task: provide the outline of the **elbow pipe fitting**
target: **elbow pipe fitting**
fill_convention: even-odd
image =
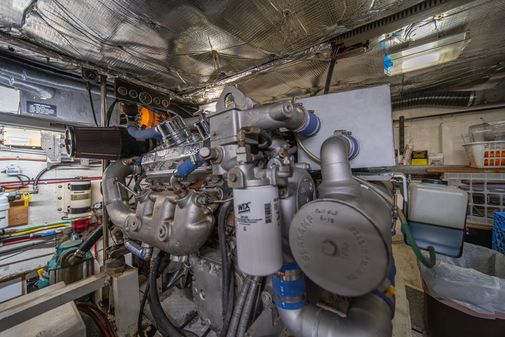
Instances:
[[[391,337],[392,333],[392,313],[388,304],[374,294],[367,294],[367,295],[353,299],[348,310],[346,317],[342,317],[335,313],[323,309],[311,304],[306,305],[302,308],[293,310],[278,308],[280,317],[283,322],[296,337]]]
[[[122,228],[135,221],[135,214],[126,203],[124,200],[127,200],[127,196],[125,191],[119,187],[118,182],[125,184],[125,178],[129,175],[134,172],[133,162],[130,160],[119,160],[108,166],[104,173],[102,184],[104,203],[111,221],[116,225]]]
[[[303,279],[303,274],[296,263],[284,264],[280,271],[271,278],[274,292],[274,301],[276,305],[281,319],[290,331],[297,337],[390,337],[392,333],[392,313],[390,305],[379,297],[371,293],[364,296],[353,299],[350,306],[346,317],[342,317],[337,314],[307,303],[305,299],[305,287]]]
[[[353,178],[351,169],[349,159],[356,157],[359,151],[359,146],[357,140],[352,136],[337,132],[334,136],[330,137],[323,142],[321,149],[321,168],[322,182],[319,187],[319,193],[322,198],[328,197],[334,194],[355,195],[360,195],[360,189],[359,184]]]

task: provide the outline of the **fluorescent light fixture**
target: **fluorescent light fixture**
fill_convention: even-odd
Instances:
[[[399,52],[388,55],[386,55],[384,71],[387,76],[392,76],[426,68],[452,61],[458,58],[470,41],[469,32],[462,33],[450,36],[403,50]]]

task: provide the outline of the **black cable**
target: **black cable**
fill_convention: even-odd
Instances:
[[[93,117],[96,127],[99,127],[99,123],[98,123],[95,111],[92,95],[90,86],[89,82],[86,82],[86,86],[88,93],[90,104],[92,112]]]
[[[139,337],[145,337],[143,326],[142,322],[143,322],[144,309],[149,295],[149,290],[150,286],[149,282],[147,282],[142,299],[139,312],[137,324],[137,329]]]
[[[230,264],[230,272],[232,276],[230,280],[229,299],[228,306],[225,313],[223,327],[220,334],[221,337],[225,337],[227,334],[230,323],[231,320],[234,307],[235,285],[235,277],[233,277],[234,273],[233,266],[233,264]],[[223,310],[225,310],[224,307]]]
[[[150,308],[154,319],[159,328],[159,330],[163,336],[168,337],[184,337],[182,333],[171,323],[169,319],[165,313],[161,304],[157,288],[157,279],[160,272],[161,272],[160,267],[162,263],[168,256],[165,252],[161,251],[158,255],[157,255],[152,264],[149,276],[149,282],[150,286],[149,293]]]
[[[105,126],[107,126],[107,128],[110,124],[110,122],[115,105],[119,102],[119,99],[116,98],[111,104],[108,109],[107,112],[107,117]]]
[[[18,174],[16,175],[12,175],[15,177],[20,181],[22,187],[23,186],[27,186],[31,180],[28,177],[28,181],[26,182],[20,177],[23,175]],[[27,177],[26,175],[25,177]]]
[[[325,83],[324,92],[326,95],[329,91],[331,83],[333,73],[337,58],[339,47],[335,42],[331,42],[332,49],[330,63],[329,63],[327,75]]]
[[[38,184],[42,176],[49,171],[60,165],[61,164],[56,164],[45,168],[39,172],[33,181],[33,188],[34,190],[38,190]]]
[[[222,266],[222,297],[223,319],[223,330],[226,330],[225,322],[228,309],[229,298],[230,292],[230,281],[231,277],[230,273],[231,269],[231,264],[229,260],[229,256],[227,247],[226,236],[226,226],[227,216],[230,210],[233,206],[233,201],[228,201],[222,205],[218,213],[218,238],[221,256]]]

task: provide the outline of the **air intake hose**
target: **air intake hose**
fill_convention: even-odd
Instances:
[[[459,107],[469,107],[478,104],[480,100],[476,91],[447,91],[445,92],[428,92],[409,95],[401,96],[393,100],[392,103],[393,110],[410,108],[422,106],[436,106]]]

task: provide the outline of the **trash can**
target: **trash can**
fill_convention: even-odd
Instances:
[[[426,329],[429,337],[485,337],[505,337],[505,255],[481,246],[465,243],[462,256],[458,258],[437,255],[437,264],[431,269],[420,264],[421,273],[425,290],[425,309]]]

